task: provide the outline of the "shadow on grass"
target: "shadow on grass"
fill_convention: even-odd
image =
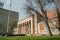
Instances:
[[[60,40],[60,38],[48,38],[46,39],[42,39],[45,40]]]

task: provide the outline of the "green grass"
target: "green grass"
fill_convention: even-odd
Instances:
[[[0,37],[0,40],[60,40],[60,36],[11,36],[9,37]]]

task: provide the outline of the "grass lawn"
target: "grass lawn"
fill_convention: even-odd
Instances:
[[[60,40],[60,36],[11,36],[9,37],[0,37],[0,40]]]

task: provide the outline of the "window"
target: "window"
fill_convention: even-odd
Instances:
[[[0,27],[2,27],[2,24],[0,24]]]
[[[48,3],[53,2],[55,1],[53,0],[48,0]]]
[[[39,25],[40,29],[40,30],[44,30],[44,25],[45,27],[44,23],[40,23],[40,27]]]

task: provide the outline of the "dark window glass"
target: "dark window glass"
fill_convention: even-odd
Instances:
[[[48,0],[49,4],[51,2],[54,2],[54,0]]]

